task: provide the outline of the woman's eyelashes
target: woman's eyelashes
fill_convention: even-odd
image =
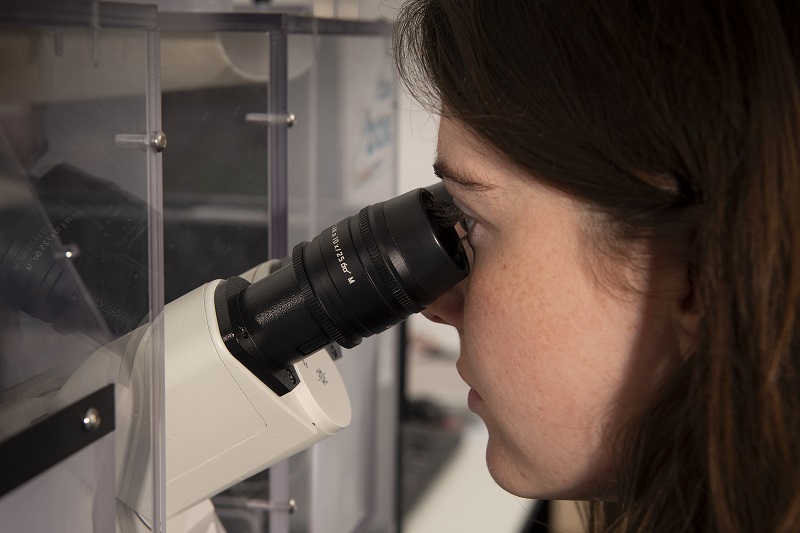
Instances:
[[[448,200],[437,198],[433,201],[432,210],[441,225],[445,227],[452,227],[458,224],[463,229],[466,234],[462,239],[468,239],[470,233],[473,229],[476,221],[471,217],[463,212],[452,200]]]

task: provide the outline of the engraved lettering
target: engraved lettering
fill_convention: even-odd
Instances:
[[[355,283],[355,279],[350,270],[347,262],[345,254],[340,245],[340,239],[338,235],[338,224],[331,227],[331,241],[335,255],[335,258],[340,265],[342,272],[346,274],[351,274],[347,281],[349,285]]]

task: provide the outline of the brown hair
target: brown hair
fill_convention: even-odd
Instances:
[[[798,320],[800,296],[800,96],[797,65],[800,58],[800,3],[795,1],[671,0],[412,0],[404,5],[396,22],[395,47],[401,76],[417,99],[444,110],[532,176],[592,205],[612,223],[615,242],[687,240],[681,221],[691,209],[692,238],[687,250],[695,295],[703,315],[695,350],[664,386],[647,411],[625,432],[618,503],[592,503],[591,522],[594,531],[797,531],[800,527],[800,366]]]

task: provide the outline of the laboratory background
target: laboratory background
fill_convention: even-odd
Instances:
[[[374,230],[377,251],[394,235],[425,220],[426,190],[437,181],[432,171],[438,119],[402,92],[391,51],[392,17],[403,0],[133,0],[126,2],[83,0],[4,0],[0,2],[0,486],[0,532],[340,533],[400,532],[404,533],[582,531],[573,508],[550,507],[550,529],[541,523],[543,503],[514,497],[495,485],[485,466],[486,429],[466,406],[468,388],[457,375],[458,339],[454,331],[414,314],[407,320],[391,317],[371,331],[341,335],[311,299],[346,315],[363,304],[319,295],[360,281],[346,227]],[[255,362],[265,346],[279,355],[269,370]],[[329,246],[336,271],[318,281],[314,269],[323,268]],[[254,324],[271,327],[265,338]]]

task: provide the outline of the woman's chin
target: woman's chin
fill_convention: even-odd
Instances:
[[[490,432],[486,453],[486,461],[488,470],[495,483],[507,492],[516,496],[528,499],[555,500],[617,501],[617,484],[605,478],[600,482],[593,482],[589,480],[579,480],[571,481],[566,479],[557,481],[533,474],[533,467],[526,471],[521,468],[523,461],[515,457],[493,439]]]

